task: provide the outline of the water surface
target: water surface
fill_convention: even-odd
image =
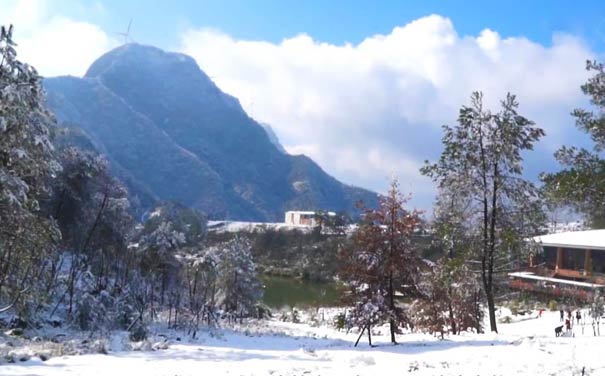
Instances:
[[[330,283],[307,281],[303,281],[294,278],[271,276],[261,276],[260,278],[265,287],[263,302],[272,308],[293,307],[302,308],[315,307],[338,306],[342,288],[337,283],[329,282]]]

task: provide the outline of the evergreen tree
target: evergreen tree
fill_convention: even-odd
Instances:
[[[571,113],[575,118],[577,128],[589,135],[594,143],[592,150],[570,146],[564,146],[555,152],[555,158],[564,168],[556,173],[546,173],[541,176],[541,180],[545,183],[545,190],[548,196],[552,201],[561,205],[570,205],[588,216],[593,228],[604,228],[605,224],[605,159],[600,155],[605,149],[605,68],[603,64],[595,61],[587,61],[586,69],[595,73],[581,88],[583,93],[590,98],[590,103],[595,107],[595,111],[580,109],[576,109]]]
[[[181,288],[181,265],[176,257],[179,252],[186,248],[197,246],[204,239],[206,232],[206,219],[202,213],[173,202],[165,202],[159,204],[152,212],[139,233],[135,237],[139,256],[140,266],[144,275],[150,278],[154,284],[154,291],[157,291],[158,303],[163,307],[168,292],[174,293]]]
[[[50,269],[48,260],[54,257],[54,244],[60,236],[55,223],[40,212],[39,200],[47,193],[47,179],[61,169],[53,157],[53,150],[50,139],[50,131],[54,121],[45,107],[41,79],[34,68],[18,60],[12,35],[13,27],[0,27],[0,224],[0,309],[6,310],[17,304],[17,313],[25,317],[32,313],[30,302],[45,299],[40,294],[45,291]]]
[[[241,317],[246,314],[250,314],[254,312],[254,308],[256,304],[261,298],[263,293],[262,286],[257,278],[255,265],[252,256],[249,243],[242,238],[236,238],[219,246],[213,250],[208,251],[216,254],[215,258],[217,261],[217,284],[218,294],[217,305],[221,307],[225,312],[237,315]]]
[[[178,256],[183,266],[183,276],[187,289],[187,296],[189,312],[193,315],[193,322],[195,332],[201,320],[205,319],[209,325],[218,320],[216,316],[217,294],[217,284],[218,272],[217,268],[219,261],[215,248],[211,248],[202,250],[193,254],[182,254]],[[174,321],[176,325],[178,312],[175,308]]]
[[[442,141],[444,149],[439,160],[432,165],[427,161],[421,172],[436,181],[440,190],[447,190],[453,194],[468,198],[467,202],[473,205],[470,211],[474,215],[469,219],[472,223],[470,236],[476,248],[473,253],[478,256],[481,264],[481,275],[483,288],[487,302],[491,331],[497,332],[494,293],[495,284],[494,276],[510,256],[510,250],[519,248],[525,236],[533,230],[529,224],[536,226],[540,225],[541,204],[538,190],[533,184],[522,177],[523,165],[522,151],[533,149],[533,144],[544,135],[544,131],[532,122],[518,113],[518,103],[514,95],[509,94],[501,103],[501,111],[495,114],[483,108],[483,93],[476,92],[471,95],[471,105],[462,107],[459,114],[458,125],[454,127],[443,126],[444,134]],[[529,216],[535,220],[528,221]]]
[[[469,196],[461,192],[456,193],[447,187],[439,189],[435,209],[435,218],[432,225],[437,247],[442,250],[442,255],[428,274],[428,280],[424,285],[427,291],[423,293],[423,304],[438,306],[433,308],[440,312],[447,312],[447,330],[454,334],[471,328],[481,333],[482,312],[479,302],[479,294],[481,287],[477,277],[481,274],[473,270],[470,263],[475,246],[472,231],[473,206]],[[435,299],[434,294],[439,294],[441,298]],[[422,322],[417,325],[423,327]]]

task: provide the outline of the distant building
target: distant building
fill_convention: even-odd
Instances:
[[[285,214],[285,224],[289,225],[304,226],[314,227],[319,225],[317,216],[318,212],[312,211],[287,211]],[[330,216],[335,216],[335,212],[326,212]]]

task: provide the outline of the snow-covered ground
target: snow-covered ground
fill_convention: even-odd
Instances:
[[[540,319],[535,312],[529,317],[517,317],[512,324],[499,324],[500,334],[475,334],[469,333],[440,340],[429,335],[409,334],[399,336],[399,345],[393,346],[388,343],[386,327],[373,337],[378,347],[368,348],[365,336],[357,348],[352,347],[357,335],[353,333],[347,335],[326,326],[320,327],[274,321],[255,322],[236,329],[204,332],[197,341],[176,341],[177,333],[169,334],[171,346],[166,350],[142,352],[111,352],[106,355],[100,354],[59,357],[43,362],[34,358],[26,362],[0,366],[0,375],[146,375],[329,375],[478,375],[582,375],[582,368],[585,375],[605,375],[605,357],[603,353],[605,341],[605,326],[602,337],[593,337],[591,325],[585,325],[583,333],[581,325],[574,327],[574,337],[554,337],[554,327],[559,325],[559,312],[545,312]],[[510,314],[503,309],[502,316]]]

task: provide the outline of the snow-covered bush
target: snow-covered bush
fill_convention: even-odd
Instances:
[[[480,287],[478,282],[462,258],[451,259],[443,258],[433,265],[430,272],[425,274],[419,289],[421,296],[412,307],[413,314],[415,318],[414,323],[416,328],[422,330],[443,335],[450,332],[454,334],[462,331],[473,330],[478,332],[482,330],[483,311],[480,305]]]
[[[254,314],[256,303],[262,298],[263,292],[262,286],[257,277],[255,266],[250,249],[249,243],[245,239],[236,238],[230,241],[208,251],[209,253],[213,253],[218,261],[216,265],[217,271],[217,305],[226,312],[231,313],[241,316]]]

